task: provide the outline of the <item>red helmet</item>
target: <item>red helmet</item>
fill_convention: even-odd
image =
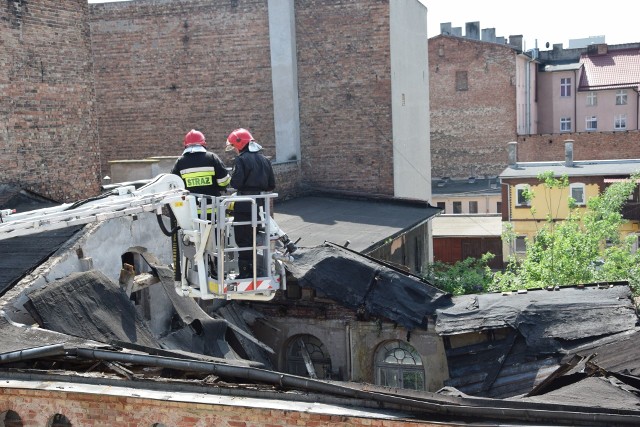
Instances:
[[[242,151],[251,141],[255,141],[250,132],[243,128],[239,128],[230,133],[227,139],[226,144],[226,151],[229,151],[235,148],[239,151]]]
[[[184,140],[184,146],[186,147],[190,145],[197,145],[206,146],[205,136],[202,132],[192,129],[185,135]]]

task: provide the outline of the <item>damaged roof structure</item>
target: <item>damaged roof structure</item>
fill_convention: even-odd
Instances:
[[[37,382],[53,383],[66,393],[113,394],[147,402],[156,400],[206,403],[197,422],[204,422],[217,405],[276,411],[282,401],[287,408],[307,413],[340,414],[349,426],[370,418],[400,421],[405,425],[430,421],[451,425],[458,422],[526,422],[541,425],[634,425],[640,421],[637,358],[633,350],[637,339],[637,316],[626,282],[504,294],[473,295],[453,298],[399,267],[329,242],[299,249],[288,269],[288,289],[270,302],[226,302],[207,305],[175,294],[172,270],[143,246],[159,237],[140,232],[155,220],[142,214],[135,219],[114,219],[87,227],[35,272],[47,278],[44,283],[33,276],[16,284],[1,300],[0,375],[5,381],[2,391],[30,389]],[[153,284],[139,291],[114,281],[112,267],[97,268],[104,248],[92,248],[102,235],[124,229],[138,237],[138,247],[126,242],[111,249],[120,255],[132,251],[138,271],[143,263]],[[85,268],[64,266],[70,255],[83,256]],[[404,382],[390,381],[392,372],[399,372]],[[166,415],[157,412],[155,420],[167,422]],[[402,357],[389,364],[388,356]],[[589,391],[589,398],[575,398]],[[147,420],[153,416],[141,409]]]

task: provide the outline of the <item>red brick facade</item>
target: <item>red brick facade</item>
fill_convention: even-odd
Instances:
[[[622,132],[574,133],[564,134],[528,135],[518,137],[517,156],[519,162],[546,161],[564,161],[565,140],[574,140],[573,147],[573,160],[640,159],[640,131],[627,131]],[[507,152],[506,141],[503,145],[504,156]]]
[[[434,423],[396,419],[376,419],[363,416],[335,415],[316,410],[312,413],[286,409],[272,409],[268,407],[282,408],[282,400],[270,405],[265,400],[262,407],[251,407],[256,404],[254,398],[244,406],[240,402],[244,398],[236,398],[238,402],[230,405],[159,400],[122,396],[55,391],[8,388],[0,388],[0,414],[8,410],[15,412],[20,418],[24,427],[39,427],[51,425],[52,418],[57,414],[64,416],[74,427],[95,427],[116,426],[139,427],[213,427],[319,427],[323,426],[342,427],[357,426],[404,427],[419,426],[423,427],[436,426]],[[437,423],[439,427],[448,423]],[[203,401],[202,395],[197,400]]]
[[[100,171],[92,70],[92,65],[88,18],[88,6],[86,0],[22,0],[3,2],[0,8],[0,112],[0,183],[12,183],[59,201],[77,200],[94,194],[98,191]]]
[[[209,142],[209,148],[221,155],[225,136],[236,127],[248,127],[264,147],[267,155],[275,155],[275,143],[267,2],[252,0],[229,1],[191,0],[176,2],[152,2],[140,0],[133,2],[91,5],[91,22],[103,167],[107,161],[179,154],[183,134],[191,128],[203,130]],[[389,44],[389,3],[384,0],[368,1],[296,1],[295,9],[302,162],[302,174],[282,174],[284,180],[301,179],[308,187],[393,195],[393,178]],[[299,188],[298,183],[280,181],[285,188]]]
[[[393,149],[392,145],[389,4],[387,0],[349,0],[337,1],[316,0],[296,3],[296,29],[301,126],[302,169],[304,182],[320,190],[331,189],[393,195]]]
[[[508,46],[443,35],[429,39],[429,66],[432,180],[440,177],[465,178],[473,176],[496,176],[506,167],[507,161],[506,143],[516,138],[516,59],[514,50]]]

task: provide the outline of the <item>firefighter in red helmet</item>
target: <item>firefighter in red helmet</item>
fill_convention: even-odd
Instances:
[[[230,176],[222,160],[214,153],[207,151],[205,138],[202,132],[193,129],[184,136],[184,150],[181,156],[175,163],[171,172],[172,173],[181,177],[185,184],[186,189],[193,193],[219,197],[225,190],[230,181]]]
[[[230,186],[237,190],[237,195],[257,195],[263,192],[272,192],[275,188],[275,178],[271,163],[262,153],[262,148],[255,140],[249,131],[243,128],[239,128],[230,133],[226,142],[226,151],[235,150],[237,155],[231,176]],[[253,275],[253,259],[251,251],[239,251],[238,256],[239,278],[247,278]],[[235,225],[234,230],[235,239],[238,247],[251,247],[253,243],[251,225]],[[251,222],[251,203],[247,202],[242,203],[238,202],[234,204],[234,222]],[[263,203],[264,199],[259,199],[258,207]]]

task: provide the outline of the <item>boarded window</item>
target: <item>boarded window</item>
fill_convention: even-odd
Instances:
[[[467,71],[457,71],[456,74],[456,90],[459,91],[467,91],[468,89],[468,78]]]

